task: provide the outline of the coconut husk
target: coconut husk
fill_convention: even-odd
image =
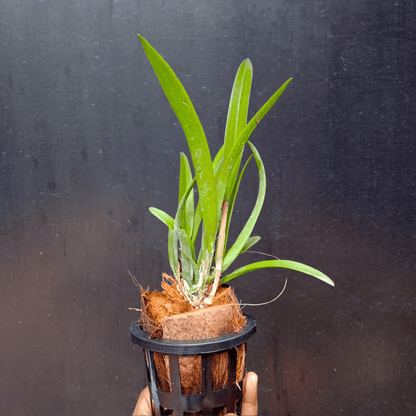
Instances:
[[[142,290],[142,308],[141,323],[142,327],[152,338],[180,340],[188,340],[214,338],[220,336],[240,332],[246,323],[246,319],[242,313],[233,289],[227,286],[219,287],[211,305],[202,309],[194,309],[187,299],[179,292],[176,281],[168,276],[164,275],[161,292],[155,291]],[[202,392],[202,369],[200,356],[179,357],[179,364],[182,394],[197,394]],[[213,390],[220,390],[228,385],[228,356],[227,352],[213,354],[211,367],[213,386]],[[154,357],[157,374],[157,386],[160,391],[171,392],[171,386],[169,364],[169,358],[166,354],[154,353]],[[245,345],[237,346],[237,383],[242,382],[245,370]]]

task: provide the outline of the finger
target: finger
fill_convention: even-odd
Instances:
[[[243,395],[241,416],[257,416],[258,410],[257,387],[258,382],[258,378],[257,374],[253,372],[249,372],[246,376],[244,381],[243,388]]]
[[[152,407],[150,394],[149,387],[146,387],[141,393],[135,407],[133,414],[133,416],[152,416],[153,412],[152,411]]]

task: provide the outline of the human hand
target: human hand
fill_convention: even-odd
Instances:
[[[246,376],[243,382],[243,394],[241,416],[257,416],[258,407],[257,396],[257,390],[258,376],[253,372],[249,372]],[[140,395],[133,413],[133,416],[153,416],[151,396],[147,386],[141,393]],[[225,416],[236,416],[232,413],[229,413]]]
[[[242,403],[241,416],[257,416],[258,411],[257,388],[258,378],[257,374],[253,372],[249,372],[246,376],[243,382],[243,394]],[[237,416],[233,413],[227,413],[227,416]]]
[[[153,414],[152,406],[152,402],[150,394],[149,387],[146,387],[141,393],[136,404],[136,406],[133,413],[133,416],[152,416]]]

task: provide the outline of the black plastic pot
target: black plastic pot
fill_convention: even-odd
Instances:
[[[157,339],[150,339],[138,324],[131,324],[130,329],[131,341],[143,348],[149,386],[151,394],[155,407],[156,416],[173,414],[177,416],[182,416],[188,413],[199,413],[203,415],[214,415],[218,409],[227,406],[227,412],[239,412],[238,404],[241,400],[242,392],[236,383],[237,363],[237,347],[243,344],[252,337],[256,330],[256,320],[247,314],[247,323],[241,332],[216,338],[201,340],[181,341]],[[202,394],[196,394],[182,395],[181,388],[179,366],[179,357],[201,355],[202,371]],[[228,384],[225,388],[213,391],[211,377],[211,361],[214,354],[228,351]],[[171,393],[159,390],[157,386],[154,353],[168,354],[171,380]]]

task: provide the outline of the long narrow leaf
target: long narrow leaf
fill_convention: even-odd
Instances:
[[[244,152],[244,147],[243,149],[235,162],[227,180],[225,191],[223,198],[225,200],[229,201],[237,180],[237,176],[239,172],[241,164],[242,157]]]
[[[232,191],[229,196],[228,200],[229,206],[228,210],[228,214],[226,230],[226,235],[225,248],[227,247],[228,237],[229,230],[231,222],[233,210],[235,202],[238,192],[241,181],[242,178],[249,163],[253,156],[254,155],[251,155],[246,162],[238,178],[235,183]]]
[[[194,246],[190,242],[189,235],[186,230],[182,228],[181,220],[183,216],[182,215],[185,210],[189,196],[193,189],[196,180],[195,178],[189,183],[188,187],[183,194],[180,202],[178,208],[175,218],[174,223],[174,229],[173,234],[175,239],[178,240],[181,248],[181,256],[180,254],[181,261],[182,277],[186,280],[189,285],[191,285],[193,280],[194,265],[187,258],[191,258],[193,262],[195,257]]]
[[[173,231],[174,229],[174,219],[162,210],[152,207],[151,208],[150,206],[149,211],[166,225],[167,225],[169,229]]]
[[[178,206],[177,212],[175,216],[174,223],[174,229],[181,228],[183,228],[181,223],[182,215],[185,210],[186,205],[190,194],[193,190],[195,184],[196,178],[195,178],[189,183],[188,187],[183,194]]]
[[[224,144],[225,154],[228,154],[232,149],[235,139],[247,123],[247,118],[249,103],[253,71],[251,62],[247,57],[240,65],[236,74],[231,94],[227,116],[227,120],[225,132]]]
[[[194,218],[193,229],[192,238],[191,240],[193,245],[195,246],[199,231],[200,226],[202,219],[202,213],[200,201],[198,201],[197,207],[195,211]],[[217,175],[217,170],[219,170],[219,166],[223,156],[224,146],[222,146],[215,157],[213,163],[214,174]]]
[[[198,275],[199,271],[199,267],[198,266],[192,257],[193,256],[189,254],[189,251],[183,250],[181,250],[181,256],[185,256],[186,259],[189,263],[193,269],[194,273],[194,275]]]
[[[202,127],[193,105],[185,89],[174,72],[168,64],[162,57],[142,36],[138,35],[142,44],[144,50],[156,74],[168,100],[182,127],[186,137],[190,151],[197,181],[205,232],[204,235],[206,246],[212,250],[215,239],[215,235],[217,226],[217,207],[216,185],[210,152],[203,128]]]
[[[250,96],[253,72],[253,68],[250,60],[248,58],[243,61],[238,70],[233,85],[230,101],[227,117],[227,121],[225,133],[224,146],[225,150],[223,154],[228,155],[232,148],[236,139],[239,135],[246,125]],[[230,201],[230,194],[233,190],[240,167],[243,152],[242,150],[230,173],[227,182],[225,192],[223,198],[225,200]]]
[[[182,198],[189,186],[192,181],[192,175],[188,159],[185,154],[181,152],[180,157],[180,170],[179,193],[179,204]],[[181,227],[187,232],[188,236],[192,236],[192,232],[194,217],[194,195],[192,190],[186,200],[185,208],[182,213],[181,222]]]
[[[221,180],[217,181],[217,204],[221,205],[223,200],[229,201],[229,193],[233,189],[240,167],[243,150],[242,149],[238,158],[233,163],[233,167],[227,167],[225,163],[229,154],[234,146],[235,142],[246,125],[250,96],[253,72],[251,61],[248,58],[240,64],[234,81],[228,110],[227,119],[224,142],[224,158],[222,167],[227,169],[227,176],[220,176]]]
[[[287,260],[267,260],[253,263],[242,267],[236,270],[230,274],[223,277],[220,283],[225,283],[241,275],[249,272],[258,270],[266,268],[272,268],[276,267],[289,269],[304,273],[312,276],[334,287],[334,282],[327,276],[318,270],[304,264],[298,262]]]
[[[181,276],[188,284],[190,287],[193,283],[194,270],[198,274],[198,268],[194,260],[195,254],[186,231],[182,229],[176,228],[174,232],[175,237],[177,237],[179,241],[181,249],[180,251],[181,267]]]
[[[253,131],[284,91],[289,83],[291,82],[292,78],[290,78],[275,92],[253,117],[240,134],[236,140],[232,149],[223,163],[223,167],[220,178],[217,181],[217,189],[221,190],[225,188],[229,175],[242,151],[248,139]],[[223,196],[217,191],[219,197]]]
[[[262,238],[258,236],[253,236],[248,239],[242,248],[240,254],[242,254],[248,250],[254,245]]]
[[[224,151],[224,146],[221,146],[214,159],[213,164],[214,173],[216,179],[219,175]],[[199,202],[195,213],[194,228],[194,234],[192,238],[192,242],[195,246],[197,235],[199,229],[202,217],[201,216],[200,205]],[[197,261],[199,266],[201,263],[201,259],[206,260],[209,253],[206,248],[204,238],[202,238],[201,245]]]
[[[178,249],[177,240],[174,235],[173,231],[169,228],[168,239],[168,253],[169,263],[172,270],[173,274],[177,280],[179,280],[178,271]]]
[[[222,270],[225,271],[240,254],[243,247],[250,236],[255,225],[262,208],[265,196],[266,188],[266,178],[264,166],[258,151],[252,143],[248,141],[250,147],[256,161],[259,175],[259,186],[258,193],[254,208],[247,222],[232,247],[227,252],[223,262],[223,266]]]

